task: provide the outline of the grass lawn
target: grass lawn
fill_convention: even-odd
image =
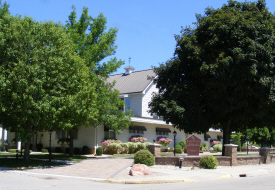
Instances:
[[[53,162],[53,160],[58,160],[75,161],[79,162],[85,159],[87,159],[86,157],[76,156],[71,157],[71,158],[66,154],[59,154],[53,153],[52,155],[52,162],[48,162],[49,156],[48,154],[30,154],[30,162],[26,164],[25,163],[23,157],[24,156],[20,157],[20,153],[17,161],[16,158],[16,154],[14,153],[0,153],[0,167],[18,168],[25,167],[43,167],[52,166],[65,165],[65,163],[55,162]],[[34,159],[47,159],[45,160],[32,160]]]

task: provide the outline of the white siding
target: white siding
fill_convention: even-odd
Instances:
[[[130,106],[132,111],[135,116],[140,117],[142,116],[142,94],[131,94],[130,97]]]
[[[157,89],[155,84],[151,83],[151,84],[146,90],[144,96],[143,94],[142,103],[142,117],[147,117],[152,118],[154,117],[149,114],[151,113],[148,113],[149,107],[149,102],[151,101],[152,97],[152,93],[154,92],[158,92],[158,89]]]

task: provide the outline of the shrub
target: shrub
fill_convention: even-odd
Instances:
[[[137,143],[131,142],[126,143],[129,145],[129,153],[135,153],[137,148]]]
[[[46,153],[48,152],[48,149],[41,149],[41,152]]]
[[[201,143],[200,148],[201,146],[202,150],[208,150],[209,149],[206,143]]]
[[[142,150],[138,151],[136,154],[135,152],[134,159],[134,163],[137,164],[144,164],[148,166],[151,166],[155,164],[155,159],[152,153],[147,150]]]
[[[77,147],[75,147],[74,150],[74,154],[76,155],[80,155],[80,149]]]
[[[175,153],[183,154],[181,153],[183,153],[181,148],[175,148]]]
[[[176,148],[183,149],[182,146],[177,144],[175,147]]]
[[[213,147],[214,151],[221,152],[222,152],[222,144],[215,144]]]
[[[25,151],[25,149],[22,149],[23,154]],[[33,152],[31,151],[33,150],[29,150],[29,153]],[[18,152],[20,152],[19,150]]]
[[[137,147],[135,151],[136,152],[140,150],[143,150],[148,149],[148,144],[150,143],[143,143],[139,142],[135,144],[137,144]]]
[[[108,147],[109,151],[110,149],[110,154],[119,154],[121,149],[122,148],[120,144],[116,143],[111,143]]]
[[[103,148],[102,147],[98,147],[96,150],[96,155],[101,156],[103,153]]]
[[[217,153],[217,151],[210,151],[210,153]]]
[[[205,155],[207,156],[202,156],[199,162],[199,166],[202,168],[209,169],[215,169],[218,164],[217,160],[214,156],[210,155]]]
[[[83,146],[82,150],[82,154],[85,155],[85,154],[89,154],[89,148],[87,146]]]
[[[157,142],[158,143],[166,147],[172,142],[172,139],[166,138],[163,137],[163,138],[158,139]]]
[[[129,140],[132,142],[146,142],[147,140],[147,138],[141,137],[133,137]]]
[[[16,153],[17,149],[9,149],[8,152],[15,153]]]
[[[181,149],[184,149],[186,146],[186,142],[182,140],[180,141],[176,144],[177,147],[177,145],[181,146]]]
[[[129,144],[127,143],[121,143],[120,146],[121,144],[121,148],[120,152],[124,154],[128,154],[129,152]]]
[[[199,153],[205,153],[203,151],[199,151]]]
[[[58,153],[62,153],[62,151],[61,147],[55,147],[55,151],[53,152]]]

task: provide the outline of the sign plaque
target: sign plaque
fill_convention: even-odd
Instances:
[[[198,157],[200,149],[201,139],[197,137],[194,135],[193,135],[188,138],[186,140],[187,154],[190,155],[197,155]]]

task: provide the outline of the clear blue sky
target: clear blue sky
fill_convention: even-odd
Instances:
[[[131,57],[131,64],[135,69],[135,71],[150,69],[153,66],[157,66],[161,63],[165,62],[173,56],[175,45],[174,35],[180,33],[181,27],[192,26],[192,22],[196,22],[195,14],[204,14],[205,8],[209,7],[220,8],[228,0],[5,0],[10,6],[10,12],[14,15],[30,16],[39,21],[45,21],[50,20],[63,22],[64,24],[72,10],[72,5],[75,5],[79,17],[84,6],[88,7],[90,16],[96,17],[99,13],[103,13],[108,22],[107,27],[115,27],[119,29],[117,36],[116,44],[118,48],[115,56],[119,59],[126,61],[124,65],[115,73],[123,73],[126,66],[128,66],[128,58]],[[275,9],[275,0],[266,0],[270,12],[274,13]]]

